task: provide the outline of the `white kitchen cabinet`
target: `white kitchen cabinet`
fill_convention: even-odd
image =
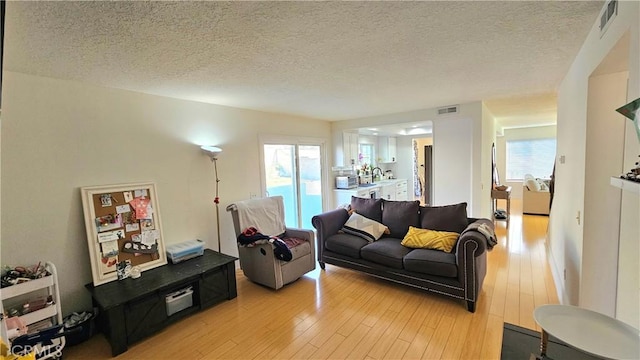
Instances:
[[[371,192],[376,190],[378,188],[374,187],[366,187],[368,188],[360,189],[358,190],[356,196],[359,197],[366,198],[370,198],[371,196]]]
[[[379,163],[392,163],[396,161],[397,145],[397,138],[393,137],[381,136],[378,140],[378,155]]]
[[[371,198],[373,193],[380,192],[380,186],[373,186],[369,187],[350,189],[334,189],[334,203],[336,207],[345,204],[351,204],[351,197],[353,196],[365,198]]]
[[[51,275],[2,288],[0,292],[0,312],[4,314],[13,308],[24,309],[27,303],[35,306],[28,311],[19,315],[20,320],[29,328],[34,328],[36,324],[38,329],[50,326],[62,324],[62,316],[56,268],[52,263],[47,262],[44,267]],[[39,359],[56,358],[61,356],[65,343],[65,337],[52,338],[52,345],[43,345],[36,350]],[[12,322],[10,317],[4,317],[1,321],[0,336],[11,344],[16,335],[21,335],[18,329],[6,325]],[[49,297],[54,303],[46,302]]]
[[[357,193],[357,189],[352,189],[354,190],[334,190],[334,201],[335,207],[337,207],[346,204],[350,204],[352,195],[353,196],[358,196]]]
[[[391,184],[387,185],[383,185],[381,188],[381,197],[386,200],[390,200],[392,201],[396,200],[396,185],[394,184]]]
[[[359,146],[359,134],[355,133],[345,132],[343,134],[343,147],[344,161],[343,166],[348,166],[350,167],[358,164]]]
[[[395,200],[400,201],[404,201],[408,200],[407,183],[406,179],[401,181],[398,181],[395,186],[396,193],[395,194]]]

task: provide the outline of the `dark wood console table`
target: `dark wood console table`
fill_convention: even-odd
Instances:
[[[103,331],[110,344],[113,357],[128,350],[128,345],[152,334],[172,323],[189,315],[227,299],[235,299],[237,293],[234,262],[237,258],[216,252],[205,248],[204,255],[178,264],[169,264],[143,272],[140,278],[115,281],[94,287],[92,283],[86,285],[99,312],[97,320],[99,328]],[[192,305],[172,315],[167,316],[166,295],[189,287],[193,290]]]

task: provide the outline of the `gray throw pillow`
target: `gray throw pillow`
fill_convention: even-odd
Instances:
[[[388,227],[390,231],[390,236],[402,240],[408,231],[409,226],[419,227],[419,201],[388,201],[383,199],[382,223]]]
[[[468,226],[467,211],[466,212],[467,202],[457,204],[444,206],[425,207],[420,206],[420,227],[424,229],[461,233]]]
[[[351,201],[351,210],[355,211],[359,214],[363,216],[373,220],[377,222],[382,222],[382,199],[359,198],[359,197],[352,196]]]

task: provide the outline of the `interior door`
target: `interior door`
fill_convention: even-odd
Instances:
[[[264,143],[263,147],[264,163],[264,183],[266,187],[266,195],[271,196],[280,195],[284,197],[285,213],[285,224],[289,227],[312,229],[311,218],[322,212],[322,178],[321,173],[322,155],[322,145],[314,144],[308,144]]]
[[[432,194],[433,190],[432,175],[432,145],[425,145],[424,148],[424,189],[423,187],[424,204],[428,205],[432,205]]]

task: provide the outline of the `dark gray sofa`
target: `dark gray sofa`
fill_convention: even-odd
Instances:
[[[351,206],[357,213],[388,226],[390,233],[371,243],[360,237],[340,231],[351,215],[347,210],[341,208],[323,213],[312,218],[312,223],[317,231],[317,258],[322,269],[328,264],[356,270],[378,277],[466,301],[468,311],[475,312],[476,305],[487,269],[487,250],[494,242],[489,242],[486,235],[477,230],[478,224],[487,224],[495,241],[493,222],[487,219],[467,218],[466,203],[440,207],[423,207],[414,201],[388,201],[380,199],[363,199],[353,197]],[[423,249],[413,249],[403,246],[401,242],[410,226],[441,231],[449,231],[461,233],[451,253],[437,250]]]

